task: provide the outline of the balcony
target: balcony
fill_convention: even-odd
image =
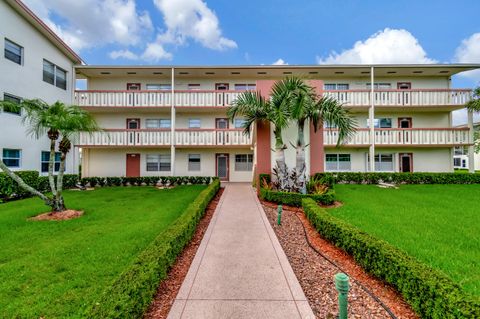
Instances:
[[[128,107],[148,108],[165,107],[172,107],[172,95],[175,107],[211,107],[216,108],[229,107],[242,91],[187,90],[189,91],[175,90],[173,94],[169,90],[159,91],[147,91],[81,90],[75,92],[74,100],[75,104],[84,107],[93,108]],[[396,107],[437,106],[451,106],[462,107],[470,100],[472,92],[468,89],[420,89],[416,90],[375,90],[374,95],[375,106]],[[346,90],[344,91],[323,91],[324,95],[333,97],[346,106],[355,107],[369,107],[371,103],[369,90]]]
[[[155,147],[170,146],[172,142],[171,134],[171,130],[156,130],[141,129],[137,130],[107,130],[90,134],[81,132],[78,146],[85,147],[128,147],[132,146],[139,147]],[[175,130],[175,145],[181,147],[199,146],[204,147],[231,147],[252,146],[252,138],[243,134],[243,130],[230,129],[228,130],[204,129],[184,129],[186,130]]]
[[[375,106],[401,107],[422,106],[464,106],[471,98],[472,92],[468,89],[418,89],[414,90],[374,90],[374,102]],[[357,107],[369,107],[371,104],[371,94],[370,90],[341,90],[336,91],[323,91],[324,95],[334,98],[346,106]]]
[[[74,99],[74,103],[82,107],[95,108],[126,107],[150,108],[161,107],[171,107],[172,103],[172,91],[114,91],[82,90],[80,91],[75,91]],[[173,95],[175,107],[228,107],[243,91],[209,91],[191,90],[189,91],[175,91]]]
[[[446,146],[467,145],[472,144],[470,133],[468,128],[456,128],[434,129],[418,128],[398,129],[395,128],[391,129],[375,129],[375,146],[390,146],[394,147],[401,146]],[[343,146],[370,146],[370,132],[368,128],[366,129],[358,129],[356,132]],[[338,139],[338,130],[332,129],[324,129],[324,146],[336,146]]]

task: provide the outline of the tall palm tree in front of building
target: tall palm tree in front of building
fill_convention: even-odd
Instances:
[[[473,96],[471,100],[466,104],[466,107],[468,111],[476,112],[480,112],[480,87],[477,87],[477,88],[473,90]]]
[[[288,127],[291,117],[291,106],[293,94],[298,88],[296,86],[298,83],[291,78],[286,79],[275,82],[272,88],[270,97],[267,99],[258,92],[247,91],[239,95],[228,110],[228,117],[233,121],[236,116],[242,116],[245,120],[243,127],[246,135],[250,133],[254,124],[258,122],[268,122],[272,124],[275,141],[275,155],[276,169],[278,176],[279,189],[286,189],[288,184],[288,170],[285,163],[285,156],[284,151],[286,148],[282,135],[283,130]]]
[[[52,194],[51,198],[28,185],[5,165],[0,160],[0,168],[9,176],[17,182],[20,186],[34,195],[40,197],[47,205],[51,207],[53,212],[60,212],[66,209],[63,198],[63,178],[65,167],[65,162],[66,156],[71,147],[71,138],[81,131],[88,132],[92,132],[98,130],[98,126],[92,116],[75,105],[66,105],[60,101],[50,105],[43,101],[36,99],[31,100],[23,100],[18,104],[13,104],[12,102],[0,101],[0,107],[4,107],[23,110],[23,123],[27,125],[27,133],[37,138],[47,135],[50,141],[50,151],[48,171],[49,184]],[[59,146],[62,155],[56,185],[54,175],[55,155],[57,143],[61,135],[62,139]]]

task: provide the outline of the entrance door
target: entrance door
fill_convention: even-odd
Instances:
[[[216,137],[216,141],[217,145],[223,145],[228,144],[229,139],[229,135],[228,131],[224,131],[229,128],[229,122],[227,118],[216,118],[215,122],[216,128],[216,133],[215,131]]]
[[[406,118],[398,118],[398,127],[401,128],[412,128],[412,118],[408,117]]]
[[[133,106],[138,105],[138,100],[137,102],[138,97],[136,93],[132,92],[127,94],[128,101],[127,99],[128,105],[126,106]],[[127,83],[127,90],[130,91],[140,91],[141,89],[141,83]]]
[[[229,179],[229,154],[216,154],[216,175],[220,180],[224,181],[228,181]]]
[[[228,94],[224,92],[216,92],[216,106],[228,106],[229,104],[228,98]],[[215,86],[215,90],[218,91],[225,91],[229,90],[229,84],[227,83],[216,83]]]
[[[401,153],[399,154],[400,172],[413,172],[413,154],[411,153]]]
[[[402,91],[400,92],[398,92],[399,104],[404,105],[410,105],[410,94],[411,94],[409,90],[411,90],[411,82],[397,82],[397,89]]]
[[[127,154],[126,157],[126,176],[129,177],[139,177],[140,175],[140,154],[136,153],[137,154]]]
[[[134,91],[142,90],[141,89],[141,83],[127,83],[127,90]]]
[[[134,119],[128,118],[126,121],[126,128],[129,129],[140,129],[140,119],[136,118]]]
[[[229,127],[229,122],[227,118],[216,118],[216,129],[228,129]]]
[[[411,142],[411,137],[412,131],[410,130],[402,130],[398,132],[399,136],[399,142],[407,144]],[[412,118],[408,117],[405,118],[398,118],[398,127],[401,128],[405,129],[412,128]]]
[[[126,122],[128,145],[133,145],[137,144],[140,140],[140,136],[141,132],[135,130],[141,129],[140,128],[140,119],[127,119]]]

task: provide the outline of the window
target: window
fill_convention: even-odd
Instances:
[[[23,61],[23,47],[20,46],[5,38],[5,42],[4,57],[9,60],[20,65],[22,65]]]
[[[326,159],[325,163],[326,167],[326,171],[350,171],[351,169],[351,155],[349,154],[327,154],[325,155]]]
[[[146,159],[146,170],[149,171],[170,171],[171,169],[171,158],[169,154],[147,154]]]
[[[145,124],[147,129],[161,129],[170,128],[171,126],[171,120],[169,119],[146,119]]]
[[[16,168],[20,167],[21,154],[21,150],[17,149],[3,149],[3,156],[2,158],[3,162],[7,167]]]
[[[21,102],[21,98],[5,93],[4,94],[3,100],[6,101],[8,101],[13,103],[18,104]],[[21,115],[21,109],[11,109],[10,107],[6,106],[3,109],[4,112],[10,113],[18,115]]]
[[[246,121],[245,119],[235,119],[234,122],[234,127],[237,128],[244,128],[244,123],[245,125]]]
[[[188,90],[200,90],[200,84],[188,84]]]
[[[235,84],[234,87],[235,90],[241,90],[239,91],[246,90],[256,90],[256,84]]]
[[[393,154],[379,154],[375,155],[375,171],[385,172],[394,171]],[[370,159],[369,161],[369,156],[367,153],[367,160],[368,168],[369,170],[369,165]]]
[[[324,84],[324,90],[349,90],[349,84],[343,83],[328,83]]]
[[[454,167],[461,167],[461,165],[462,159],[458,157],[456,158],[454,158]]]
[[[41,172],[43,173],[48,172],[49,166],[50,152],[46,151],[42,151],[41,154]],[[61,153],[59,152],[55,152],[54,171],[57,172],[60,170]]]
[[[171,85],[169,84],[146,84],[146,89],[149,90],[171,90]]]
[[[253,165],[253,154],[236,154],[235,157],[235,170],[238,171],[252,171]]]
[[[200,154],[189,154],[188,157],[188,170],[191,171],[200,171],[201,169],[201,158]]]
[[[201,126],[201,120],[199,119],[189,119],[189,128],[200,128]]]
[[[374,128],[392,128],[392,119],[390,118],[382,118],[378,119],[374,119]],[[369,129],[370,125],[370,119],[367,119],[367,126]]]
[[[391,83],[374,83],[374,88],[375,90],[382,89],[391,89]],[[366,85],[369,90],[371,89],[371,83],[367,83]]]
[[[468,154],[468,150],[467,147],[463,146],[458,146],[454,148],[454,155],[466,155]]]
[[[54,64],[46,60],[43,60],[43,81],[56,86],[59,88],[66,90],[67,86],[67,72]]]

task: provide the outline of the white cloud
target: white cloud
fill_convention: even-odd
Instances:
[[[142,37],[153,30],[152,23],[148,12],[138,12],[135,0],[89,0],[75,1],[53,0],[25,0],[26,4],[50,27],[70,46],[75,50],[80,50],[96,46],[108,44],[135,45],[141,42]],[[62,17],[62,21],[61,25],[55,23],[53,20],[54,15]]]
[[[458,125],[466,124],[468,121],[468,114],[466,109],[462,109],[460,110],[454,111],[452,112],[453,118],[452,118],[454,127],[455,126]],[[479,122],[480,120],[480,114],[478,113],[474,113],[473,116],[474,122]]]
[[[167,52],[161,44],[157,43],[149,43],[146,48],[142,56],[143,59],[152,62],[157,62],[160,60],[170,60],[174,57],[171,53]]]
[[[154,0],[154,4],[164,17],[164,22],[167,29],[157,37],[157,44],[161,45],[168,44],[172,44],[181,45],[186,43],[188,39],[192,39],[207,48],[217,50],[224,50],[238,47],[236,42],[223,36],[220,28],[218,19],[214,12],[207,7],[206,3],[201,0],[177,0],[173,1],[167,0]]]
[[[332,52],[327,58],[317,57],[318,64],[365,64],[416,63],[420,64],[425,63],[434,63],[438,61],[428,58],[425,51],[414,36],[406,30],[402,29],[391,29],[387,28],[374,34],[364,41],[357,41],[351,49],[345,50],[340,53]]]
[[[272,63],[272,65],[287,65],[289,64],[282,59],[280,57],[279,59]]]
[[[456,50],[455,55],[455,59],[454,57],[455,62],[464,63],[480,63],[480,33],[475,33],[468,38],[463,40],[459,47]],[[462,73],[459,75],[473,79],[480,82],[480,70],[473,70],[475,71],[470,71]]]
[[[129,50],[125,50],[119,50],[113,51],[109,53],[110,58],[115,59],[123,58],[124,59],[133,60],[137,60],[139,59],[138,55]]]

